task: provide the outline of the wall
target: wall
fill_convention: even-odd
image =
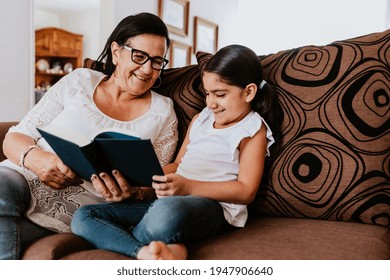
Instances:
[[[190,0],[189,34],[185,37],[171,34],[172,39],[180,41],[189,45],[193,45],[193,32],[194,16],[200,16],[219,25],[219,47],[234,43],[243,44],[253,48],[258,54],[266,54],[309,44],[326,44],[338,39],[344,39],[383,30],[390,27],[390,0],[378,0],[371,2],[364,0],[340,0],[318,1],[314,6],[311,0],[297,0],[293,1],[283,0]],[[128,15],[145,11],[157,14],[158,0],[100,0],[100,12],[80,13],[64,13],[61,17],[61,23],[63,27],[73,32],[85,34],[85,57],[97,57],[104,45],[106,39],[119,21]],[[221,3],[223,3],[224,12],[215,12],[221,10]],[[194,54],[191,63],[196,63]],[[99,26],[99,28],[90,28],[90,26]]]
[[[78,13],[74,13],[61,16],[62,28],[78,34],[83,34],[83,57],[97,57],[101,50],[101,46],[97,43],[100,41],[99,23],[100,25],[99,16],[99,10],[93,11],[86,11]]]
[[[61,28],[60,21],[60,15],[55,13],[50,12],[36,8],[34,8],[34,30],[39,29],[47,27],[54,27]]]
[[[180,41],[189,45],[193,46],[193,39],[194,17],[199,16],[209,21],[217,23],[219,26],[219,45],[222,46],[228,44],[232,37],[230,32],[232,24],[232,18],[235,18],[239,0],[216,0],[212,1],[208,0],[190,0],[189,29],[188,36],[180,36],[175,34],[171,34],[171,39]],[[145,0],[137,2],[137,5],[131,5],[128,0],[117,0],[114,2],[115,8],[114,16],[117,21],[130,14],[146,11],[157,14],[158,12],[158,1],[154,0]],[[192,63],[196,63],[195,55],[192,55]],[[223,3],[224,12],[219,12],[221,7],[221,3]]]
[[[88,57],[97,58],[105,43],[108,37],[119,21],[128,15],[143,12],[150,12],[156,14],[158,13],[158,0],[148,0],[138,1],[134,6],[134,0],[101,0],[100,4],[101,6],[100,12],[92,11],[90,17],[87,12],[77,13],[62,12],[56,19],[56,14],[51,14],[38,9],[36,14],[35,23],[35,28],[40,28],[43,26],[50,26],[60,27],[72,32],[84,34],[84,52],[83,57]],[[219,45],[225,45],[229,43],[230,33],[232,23],[231,18],[235,17],[239,0],[220,0],[216,1],[202,0],[192,0],[190,3],[189,32],[188,36],[183,37],[175,34],[171,34],[171,38],[193,46],[193,32],[194,16],[200,16],[205,19],[216,23],[220,26]],[[217,13],[213,12],[220,9],[221,1],[223,1],[225,9],[224,13]],[[196,63],[194,54],[191,62]],[[99,28],[90,28],[90,26],[99,26]]]
[[[373,1],[359,0],[334,0],[322,1],[300,0],[190,0],[190,10],[189,33],[187,37],[172,35],[172,39],[192,45],[193,41],[193,16],[199,16],[219,24],[219,47],[234,43],[238,43],[250,46],[259,54],[265,54],[308,44],[326,44],[338,39],[344,39],[390,28],[390,0],[377,0]],[[19,120],[26,114],[33,104],[33,88],[34,46],[32,37],[34,24],[32,8],[32,1],[0,0],[0,60],[2,64],[0,72],[0,121]],[[123,17],[137,12],[146,11],[157,14],[158,0],[101,0],[101,12],[86,13],[74,13],[70,23],[62,17],[51,19],[60,25],[64,25],[73,32],[85,34],[85,48],[84,57],[96,57],[102,48],[107,37],[114,27]]]
[[[33,48],[32,29],[33,31],[32,5],[30,1],[1,0],[0,7],[0,59],[1,63],[0,78],[0,121],[7,121],[20,120],[31,107],[33,95],[33,78],[32,74],[33,64]]]
[[[239,0],[236,19],[231,32],[233,36],[229,38],[231,42],[244,44],[252,48],[259,54],[266,54],[309,44],[318,45],[324,45],[340,39],[345,39],[380,31],[390,28],[390,0],[382,0],[369,1],[365,0],[332,0],[322,1],[300,0],[289,1],[285,0]],[[257,8],[250,9],[252,6]],[[254,6],[255,2],[259,4]]]

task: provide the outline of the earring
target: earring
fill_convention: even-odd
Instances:
[[[156,84],[157,80],[155,83],[152,88],[155,88],[153,89],[160,87],[162,83],[162,80],[160,76],[158,76],[158,80],[159,82],[157,86]]]

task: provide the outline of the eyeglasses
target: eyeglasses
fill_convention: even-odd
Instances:
[[[153,69],[157,70],[161,70],[167,65],[169,61],[166,59],[162,57],[157,56],[155,57],[150,57],[147,53],[140,50],[129,47],[130,46],[123,45],[124,49],[125,49],[131,52],[131,58],[133,62],[139,65],[143,65],[144,64],[149,60],[151,60],[151,65]]]

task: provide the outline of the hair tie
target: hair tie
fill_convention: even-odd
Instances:
[[[262,90],[264,86],[267,82],[264,80],[263,79],[259,86],[260,90]]]

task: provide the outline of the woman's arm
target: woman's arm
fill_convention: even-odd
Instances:
[[[254,199],[261,181],[263,172],[267,146],[266,129],[263,125],[260,130],[252,137],[244,138],[241,142],[239,147],[240,151],[239,168],[239,172],[237,181],[214,182],[207,182],[192,180],[188,179],[176,174],[168,174],[164,176],[155,176],[155,179],[164,183],[152,183],[158,197],[177,195],[192,195],[210,198],[217,201],[241,204],[249,204]]]
[[[169,115],[159,134],[156,140],[153,144],[155,150],[161,166],[164,166],[170,163],[173,159],[176,150],[178,138],[178,130],[177,132],[178,121],[175,112],[173,108],[173,104],[172,103],[169,109]]]
[[[31,137],[17,132],[9,132],[4,139],[3,147],[4,153],[7,157],[10,160],[16,164],[28,169],[37,175],[42,182],[53,188],[58,189],[73,185],[78,185],[82,183],[82,180],[53,153],[41,150],[36,144],[35,140]]]
[[[47,185],[57,189],[72,185],[77,185],[83,182],[76,175],[76,174],[63,164],[61,160],[53,153],[44,151],[38,148],[32,148],[41,136],[36,128],[45,126],[51,123],[56,116],[62,112],[63,108],[63,95],[67,93],[67,87],[63,85],[68,77],[64,77],[49,89],[47,93],[43,96],[39,103],[35,105],[21,121],[19,124],[11,128],[4,139],[3,146],[3,150],[8,159],[19,166],[21,162],[21,156],[23,156],[22,165],[37,175],[41,181]]]

